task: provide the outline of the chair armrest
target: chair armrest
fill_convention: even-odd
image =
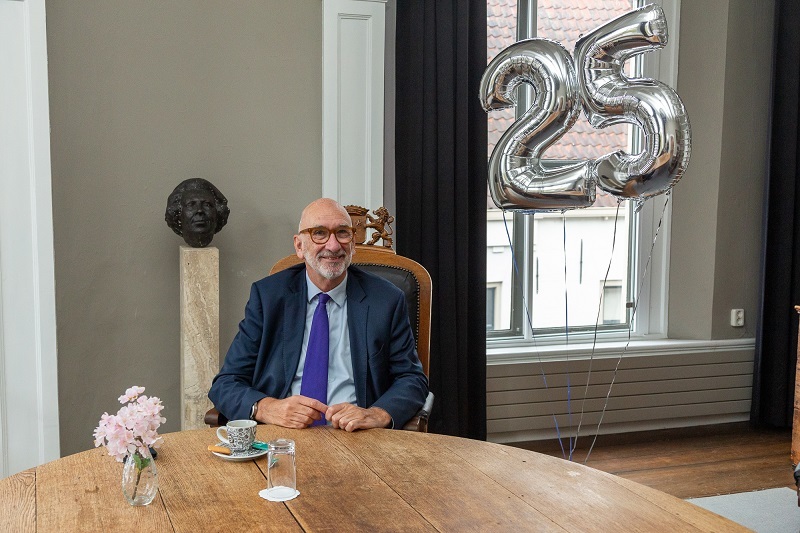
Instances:
[[[429,392],[425,402],[421,409],[417,412],[418,413],[404,425],[402,429],[404,430],[422,432],[427,432],[429,416],[434,402],[434,396],[432,392]]]
[[[212,427],[216,427],[226,425],[228,421],[227,418],[214,408],[212,408],[208,411],[207,411],[204,417],[204,423]]]

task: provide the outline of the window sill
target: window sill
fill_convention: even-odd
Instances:
[[[755,338],[749,337],[736,339],[712,340],[649,339],[645,338],[626,340],[599,340],[592,349],[592,342],[586,342],[581,339],[566,345],[562,343],[554,344],[552,340],[537,341],[536,346],[528,342],[502,340],[494,340],[487,342],[487,364],[491,365],[572,359],[604,358],[626,356],[655,356],[712,352],[720,350],[731,351],[749,351],[755,348]]]

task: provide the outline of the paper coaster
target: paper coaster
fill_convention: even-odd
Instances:
[[[271,489],[264,489],[259,492],[259,496],[269,501],[279,502],[291,500],[295,498],[300,494],[299,491],[285,487],[276,487]]]

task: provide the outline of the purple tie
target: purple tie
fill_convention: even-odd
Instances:
[[[327,392],[329,349],[329,326],[326,305],[331,298],[328,294],[320,293],[318,303],[313,316],[302,377],[300,395],[316,399],[323,403],[327,403]],[[327,422],[324,417],[311,425],[323,425]]]

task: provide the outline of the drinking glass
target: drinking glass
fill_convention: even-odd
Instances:
[[[268,500],[277,501],[284,501],[292,499],[299,494],[296,487],[295,441],[288,439],[279,439],[269,442],[268,463],[268,484],[264,495]]]

